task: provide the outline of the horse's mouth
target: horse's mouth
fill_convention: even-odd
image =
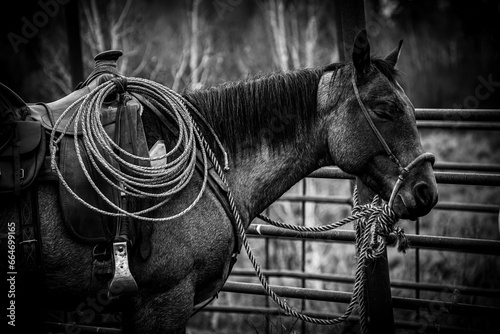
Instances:
[[[398,216],[403,219],[415,220],[420,217],[427,215],[432,209],[436,204],[438,200],[438,196],[437,191],[432,191],[427,194],[424,201],[420,198],[411,194],[402,193],[398,194],[394,202],[393,209]]]

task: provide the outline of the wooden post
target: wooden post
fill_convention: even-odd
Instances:
[[[394,318],[393,314],[388,263],[387,258],[387,251],[379,259],[369,264],[367,268],[369,312],[369,333],[394,333]],[[364,4],[363,0],[336,0],[338,49],[340,61],[350,61],[352,51],[355,37],[359,31],[363,30],[366,26]],[[369,188],[364,185],[361,180],[356,179],[358,190],[359,199],[361,204],[369,202],[374,195]]]
[[[64,6],[66,27],[68,44],[68,54],[70,66],[70,70],[72,83],[72,87],[75,88],[83,79],[83,71],[82,52],[80,32],[79,16],[78,9],[79,1],[75,0],[72,0]]]
[[[369,263],[366,269],[367,279],[368,300],[369,326],[369,333],[394,333],[394,319],[392,306],[392,302],[387,251],[385,251],[380,258]],[[359,202],[362,204],[370,202],[375,194],[357,178],[356,182],[358,189]]]
[[[355,37],[359,31],[363,30],[366,26],[365,17],[364,4],[363,0],[336,0],[335,4],[337,24],[337,37],[338,43],[337,43],[340,61],[349,61],[351,56]]]

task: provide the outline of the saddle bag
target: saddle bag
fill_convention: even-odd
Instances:
[[[43,164],[46,147],[45,142],[45,133],[41,126],[38,122],[28,121],[30,112],[25,102],[16,94],[6,86],[0,83],[0,194],[13,193],[20,195],[21,191],[30,186],[35,179]]]
[[[1,146],[0,151],[0,193],[14,193],[18,195],[25,189],[30,186],[35,179],[43,164],[46,150],[45,139],[45,133],[40,123],[31,121],[18,121],[10,124],[12,128],[10,139]]]

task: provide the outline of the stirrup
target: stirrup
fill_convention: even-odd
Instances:
[[[113,242],[113,251],[114,273],[113,277],[109,285],[108,294],[108,298],[111,299],[117,298],[123,295],[129,295],[134,294],[138,292],[138,287],[129,269],[128,258],[128,254],[127,241],[121,242]]]

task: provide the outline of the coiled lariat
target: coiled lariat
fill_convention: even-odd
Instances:
[[[109,216],[128,216],[133,218],[151,221],[166,221],[178,218],[193,209],[199,201],[206,187],[208,175],[208,162],[205,150],[201,150],[203,165],[203,181],[196,197],[187,207],[172,216],[153,218],[146,215],[167,203],[171,197],[181,192],[189,183],[195,171],[197,146],[202,147],[201,133],[189,113],[186,101],[176,92],[160,84],[149,80],[137,78],[126,78],[126,85],[120,87],[128,92],[146,97],[157,109],[171,121],[178,130],[177,142],[171,150],[162,155],[154,157],[144,157],[131,154],[115,143],[106,132],[101,120],[101,108],[106,98],[116,93],[118,81],[108,81],[100,85],[90,93],[80,98],[67,108],[57,121],[50,136],[51,158],[52,169],[56,172],[62,184],[75,199],[90,209]],[[71,124],[73,127],[74,145],[80,165],[88,181],[96,192],[113,210],[107,211],[89,204],[79,197],[68,185],[58,167],[56,161],[57,145],[68,132]],[[126,211],[105,196],[94,181],[82,158],[83,151],[87,155],[92,167],[106,182],[110,186],[125,194],[138,198],[156,198],[156,203],[145,209],[133,212]],[[59,135],[56,131],[59,123],[74,106],[77,106],[68,123]],[[150,162],[166,159],[167,164],[157,165]],[[121,157],[125,156],[141,163],[134,164]],[[80,129],[82,134],[80,142],[78,133]]]

